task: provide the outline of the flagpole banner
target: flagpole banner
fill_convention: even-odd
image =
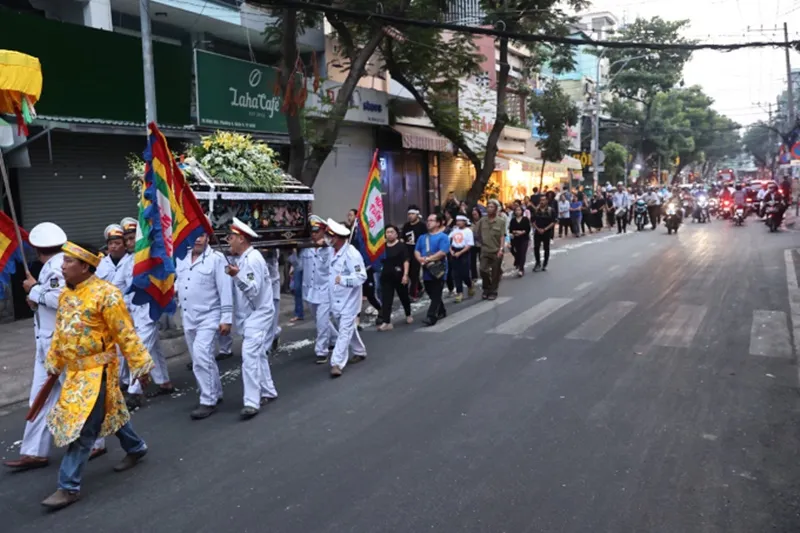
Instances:
[[[211,227],[197,200],[176,163],[165,138],[154,122],[149,127],[148,144],[144,153],[145,169],[144,184],[139,205],[139,222],[137,230],[133,274],[133,285],[129,291],[134,292],[133,303],[137,305],[150,304],[150,317],[157,321],[163,313],[174,313],[176,306],[174,301],[175,259],[182,259],[198,237],[204,232],[211,234]]]
[[[5,298],[5,286],[10,284],[11,277],[16,271],[17,263],[23,264],[25,260],[23,252],[20,248],[16,236],[13,220],[0,210],[0,298]],[[28,233],[20,227],[20,233],[26,246],[28,242]]]
[[[381,189],[380,171],[378,165],[378,150],[375,150],[359,208],[359,225],[363,238],[364,247],[370,263],[374,264],[383,254],[385,249],[385,223],[383,201]]]

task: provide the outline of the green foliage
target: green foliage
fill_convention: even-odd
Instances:
[[[604,164],[605,170],[604,174],[607,180],[613,183],[623,180],[626,170],[626,165],[628,158],[628,150],[622,145],[613,141],[607,143],[602,150],[605,155],[605,160]]]
[[[544,161],[559,162],[566,156],[569,149],[570,141],[568,134],[569,127],[577,123],[579,116],[578,109],[569,97],[563,91],[558,81],[550,80],[540,94],[531,94],[529,108],[537,122],[541,138],[537,143]]]
[[[742,138],[742,142],[745,152],[752,156],[759,167],[766,168],[770,167],[778,153],[779,148],[777,135],[771,130],[769,125],[766,122],[760,121],[747,128]]]

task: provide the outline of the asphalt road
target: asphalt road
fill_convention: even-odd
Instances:
[[[391,333],[365,332],[369,358],[335,381],[313,363],[312,348],[301,340],[311,332],[303,328],[287,331],[286,342],[297,341],[278,355],[273,371],[281,398],[248,423],[237,420],[241,391],[235,360],[223,362],[226,401],[218,413],[200,423],[187,416],[196,400],[192,392],[155,400],[134,415],[135,428],[147,439],[151,452],[137,469],[117,475],[110,468],[123,455],[113,437],[108,440],[111,452],[86,468],[83,501],[54,515],[43,512],[38,503],[55,489],[56,467],[20,474],[0,473],[0,531],[207,532],[576,532],[753,533],[800,531],[800,438],[798,374],[792,347],[785,250],[798,246],[798,233],[769,234],[763,226],[750,221],[743,229],[719,222],[700,227],[686,226],[674,237],[661,229],[581,246],[553,257],[549,272],[503,281],[497,304],[448,304],[450,316],[432,331],[400,325]],[[21,438],[23,410],[0,417],[1,453],[15,456],[14,441]],[[188,383],[189,373],[176,363],[177,382]]]

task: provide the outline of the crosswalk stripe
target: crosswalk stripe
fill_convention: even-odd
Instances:
[[[530,327],[542,320],[551,314],[572,301],[572,298],[550,298],[543,301],[517,316],[490,330],[489,333],[508,335],[518,335],[523,333]]]
[[[436,325],[420,330],[424,332],[439,333],[444,332],[468,320],[476,317],[490,310],[511,300],[511,297],[499,297],[493,301],[482,301],[474,305],[465,308],[437,322]]]
[[[786,313],[778,311],[754,310],[750,336],[750,355],[776,357],[792,357],[792,349],[788,327]]]
[[[707,311],[707,306],[687,305],[681,305],[665,320],[665,326],[657,332],[653,344],[658,346],[669,347],[684,348],[689,347],[693,338],[697,332]]]
[[[573,339],[593,341],[598,341],[626,316],[636,306],[636,302],[624,301],[616,301],[609,304],[575,329],[566,335],[566,339]]]

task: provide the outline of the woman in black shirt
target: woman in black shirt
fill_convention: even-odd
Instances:
[[[514,259],[514,265],[517,270],[520,277],[524,276],[524,269],[525,261],[529,244],[529,237],[531,229],[530,220],[523,215],[523,210],[521,205],[517,204],[514,208],[513,217],[510,222],[509,227],[509,232],[511,236],[511,248]],[[546,202],[545,196],[540,197]]]
[[[549,260],[550,250],[550,243],[553,237],[555,224],[557,220],[556,215],[548,205],[547,201],[543,200],[537,209],[532,213],[533,221],[534,243],[534,255],[536,263],[533,269],[534,272],[540,271],[546,271]],[[544,246],[544,262],[542,263],[540,259],[540,248]]]
[[[378,327],[378,331],[386,331],[392,329],[391,318],[394,294],[396,292],[404,308],[407,323],[412,323],[410,301],[407,288],[409,281],[409,272],[410,262],[407,247],[398,241],[398,230],[396,226],[390,225],[385,228],[386,245],[380,280],[381,290],[381,315],[382,324]]]

